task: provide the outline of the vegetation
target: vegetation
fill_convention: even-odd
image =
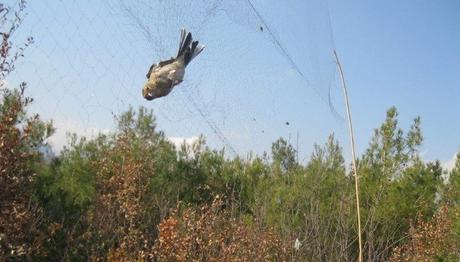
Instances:
[[[25,109],[29,102],[22,91],[4,92],[1,105],[1,163],[2,210],[0,219],[2,259],[67,260],[150,260],[173,261],[198,260],[217,261],[222,258],[233,260],[300,260],[353,261],[357,257],[356,224],[352,177],[346,170],[341,148],[332,134],[324,146],[316,145],[309,162],[305,166],[295,161],[295,150],[282,138],[273,143],[272,156],[228,159],[223,152],[209,149],[202,138],[193,146],[176,149],[156,127],[153,113],[143,108],[136,110],[130,109],[118,118],[118,129],[111,134],[88,140],[74,136],[60,155],[46,163],[40,152],[46,137],[52,134],[51,124],[41,122],[38,117],[26,118]],[[365,257],[370,261],[394,260],[417,261],[455,261],[460,257],[459,248],[455,244],[459,239],[459,190],[458,185],[460,157],[445,183],[439,162],[425,163],[418,157],[417,146],[422,143],[418,117],[406,136],[398,127],[396,109],[391,108],[382,126],[377,129],[368,149],[359,162],[361,178]]]
[[[47,161],[43,153],[47,138],[53,134],[52,122],[43,122],[38,115],[30,115],[25,111],[33,100],[25,96],[26,84],[16,89],[2,88],[0,103],[0,260],[67,261],[145,261],[356,261],[358,251],[353,179],[347,170],[341,147],[334,135],[330,135],[325,145],[316,145],[309,161],[304,165],[297,161],[295,148],[282,138],[273,143],[271,155],[227,158],[222,150],[210,150],[202,136],[195,145],[175,148],[157,128],[153,112],[141,107],[137,110],[131,108],[115,119],[118,128],[108,135],[102,135],[90,140],[72,135],[68,144],[57,157]],[[412,127],[405,133],[399,126],[397,108],[390,108],[382,125],[376,130],[367,150],[359,159],[361,186],[364,255],[365,261],[460,261],[460,160],[460,152],[453,170],[449,172],[442,169],[438,161],[426,163],[419,157],[419,147],[423,141],[420,118],[415,118]],[[8,34],[3,33],[1,80],[5,80],[23,49],[13,50]],[[19,26],[22,6],[11,24],[5,13],[2,25]]]

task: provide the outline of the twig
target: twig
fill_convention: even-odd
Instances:
[[[352,124],[351,115],[347,90],[344,75],[341,64],[338,57],[336,50],[334,48],[334,54],[340,74],[344,97],[348,119],[348,123],[349,131],[352,156],[353,171],[355,179],[355,185],[356,207],[357,213],[358,231],[359,253],[358,262],[362,262],[362,248],[361,229],[360,212],[359,189],[359,177],[358,179],[356,160],[355,151],[354,134]]]

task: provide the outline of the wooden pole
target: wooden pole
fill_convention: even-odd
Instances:
[[[336,50],[334,48],[334,54],[341,78],[341,82],[346,108],[348,120],[348,125],[352,155],[352,161],[355,184],[356,207],[357,211],[358,233],[359,250],[359,254],[358,261],[362,262],[362,248],[361,227],[360,212],[359,189],[359,179],[357,171],[355,149],[354,134],[352,124],[351,113],[349,105],[348,93],[347,92],[346,84],[342,67],[337,54]]]

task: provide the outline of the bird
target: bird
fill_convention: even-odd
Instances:
[[[204,50],[205,46],[200,44],[199,41],[193,41],[192,33],[183,28],[181,31],[179,49],[176,57],[171,57],[171,59],[161,61],[157,64],[152,64],[147,74],[146,73],[147,81],[142,90],[142,94],[145,99],[149,101],[158,98],[166,96],[171,92],[173,88],[182,82],[184,77],[186,67],[194,58]]]

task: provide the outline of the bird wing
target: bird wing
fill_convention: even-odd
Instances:
[[[158,66],[154,63],[155,64],[152,64],[147,74],[146,75],[147,79],[149,79],[151,74],[155,67],[156,67]]]
[[[158,66],[161,67],[162,67],[169,64],[173,63],[175,60],[175,58],[172,58],[164,61],[160,61]]]
[[[154,63],[155,64],[152,64],[147,74],[146,75],[147,79],[149,79],[152,72],[159,69],[160,68],[165,66],[174,62],[176,60],[173,58],[170,59],[162,61],[159,62],[158,65]]]

